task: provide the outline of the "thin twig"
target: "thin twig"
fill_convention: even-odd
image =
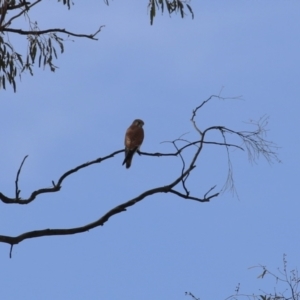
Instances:
[[[230,191],[237,196],[238,200],[239,198],[239,196],[234,183],[233,172],[233,167],[231,161],[229,150],[229,149],[226,145],[227,160],[228,166],[228,170],[227,179],[224,185],[224,189],[225,191],[228,186],[230,190]],[[223,127],[220,131],[222,135],[225,145],[227,142],[224,129]]]
[[[204,198],[206,198],[206,197],[211,191],[215,189],[216,185],[212,187],[204,194]]]
[[[198,141],[191,142],[188,144],[178,149],[178,151],[173,153],[164,153],[154,152],[156,153],[139,152],[140,155],[151,156],[155,156],[159,157],[164,156],[178,156],[178,154],[182,152],[185,149],[191,146],[195,145],[199,143],[215,145],[222,146],[234,147],[243,151],[245,150],[240,146],[233,144],[218,142],[205,141],[197,140]],[[163,143],[172,143],[172,141],[166,141]],[[219,128],[219,126],[211,128],[214,129]]]
[[[182,168],[181,173],[182,175],[185,169],[185,162],[183,157],[176,144],[176,140],[172,142],[174,143],[173,144],[175,148],[176,149],[178,154],[181,159],[182,163]],[[186,195],[189,195],[189,192],[186,187],[185,182],[189,175],[188,173],[187,176],[184,178],[182,178],[182,184],[184,191],[185,189]]]
[[[18,170],[15,182],[15,195],[16,199],[20,199],[19,198],[20,191],[18,187],[19,176],[23,165],[25,161],[28,156],[27,154],[23,159],[23,160]]]
[[[220,193],[216,193],[208,197],[206,197],[209,192],[209,191],[205,194],[204,198],[201,199],[201,198],[190,196],[186,194],[183,194],[173,189],[169,191],[171,192],[170,193],[176,194],[178,196],[186,199],[193,200],[200,202],[208,202],[213,198],[218,196],[219,194]]]
[[[223,88],[222,86],[222,90],[221,88],[219,95],[212,95],[207,99],[204,101],[197,107],[192,111],[192,116],[191,120],[196,130],[197,131],[198,131],[200,135],[202,134],[201,130],[198,128],[195,122],[195,119],[197,111],[200,109],[213,98],[215,98],[223,100],[241,100],[242,98],[242,96],[228,97],[221,97],[220,94],[222,92]]]
[[[6,196],[0,192],[0,200],[5,203],[8,204],[27,204],[33,201],[38,195],[46,193],[50,193],[59,191],[61,188],[62,183],[65,178],[74,173],[82,169],[94,164],[100,163],[103,161],[113,157],[115,155],[119,153],[124,152],[124,150],[118,150],[106,156],[83,164],[78,166],[77,167],[66,172],[59,178],[57,183],[55,184],[53,180],[52,183],[53,187],[47,188],[42,188],[37,190],[33,192],[32,193],[28,199],[15,198],[10,198]]]
[[[11,244],[10,250],[9,257],[12,258],[12,252],[14,244]]]

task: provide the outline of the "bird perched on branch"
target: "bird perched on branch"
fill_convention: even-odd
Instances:
[[[139,150],[144,138],[144,132],[143,128],[144,122],[140,119],[136,119],[127,130],[125,136],[125,158],[122,165],[126,164],[126,168],[129,168],[131,165],[132,158],[135,153]]]

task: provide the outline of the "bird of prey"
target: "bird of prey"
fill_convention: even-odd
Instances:
[[[125,136],[125,158],[122,165],[126,164],[126,168],[129,168],[131,165],[132,158],[136,151],[138,151],[143,141],[144,137],[144,132],[143,128],[144,122],[140,119],[136,119],[127,130]]]

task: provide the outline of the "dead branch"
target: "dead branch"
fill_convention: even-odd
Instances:
[[[39,230],[27,232],[15,237],[0,235],[0,242],[7,243],[11,245],[10,256],[12,249],[13,245],[17,244],[21,242],[26,239],[35,238],[45,236],[64,235],[68,235],[80,233],[85,232],[89,230],[99,226],[103,226],[105,222],[109,221],[109,218],[119,213],[126,211],[128,207],[132,206],[147,197],[157,193],[167,193],[171,191],[176,185],[192,171],[195,167],[192,163],[188,169],[171,183],[169,185],[163,186],[157,188],[151,189],[128,201],[117,206],[109,211],[97,220],[93,222],[83,226],[74,228],[66,229],[49,229]],[[75,172],[82,168],[86,167],[87,164],[84,164],[64,174],[60,179],[58,183],[64,181],[62,180],[70,174]],[[98,163],[98,161],[93,161],[87,165],[94,163]],[[124,150],[113,153],[116,154],[124,151]],[[195,156],[199,154],[198,150]],[[106,159],[110,157],[106,157]]]
[[[166,156],[178,156],[178,154],[182,152],[185,149],[191,146],[196,145],[201,143],[205,144],[209,144],[214,145],[231,147],[236,148],[240,150],[244,151],[244,150],[241,146],[233,144],[218,142],[206,141],[196,140],[198,141],[190,142],[186,145],[178,149],[179,150],[173,153],[161,153],[157,152],[153,153],[148,153],[140,151],[139,152],[140,155],[151,156],[155,156],[159,157]],[[173,143],[173,141],[168,141],[169,143]],[[180,139],[176,139],[175,141],[179,140]]]
[[[113,157],[117,154],[123,152],[124,152],[124,150],[120,150],[114,152],[109,155],[106,156],[80,165],[64,173],[59,179],[56,184],[53,180],[52,183],[53,187],[47,188],[42,188],[37,190],[33,192],[32,193],[28,199],[21,199],[20,197],[16,198],[10,198],[6,196],[0,192],[0,200],[5,203],[8,204],[27,204],[33,201],[38,195],[46,193],[50,193],[60,191],[63,180],[72,174],[82,169],[94,164],[100,163],[103,161]],[[21,167],[23,163],[26,157],[25,157],[23,161]],[[20,166],[19,172],[21,170]],[[19,192],[18,195],[19,197]]]
[[[30,197],[26,199],[22,199],[20,196],[20,192],[18,188],[18,181],[21,170],[27,155],[23,160],[17,174],[16,181],[16,194],[15,198],[11,198],[6,196],[0,192],[0,199],[3,203],[8,204],[28,204],[35,200],[37,196],[42,194],[56,192],[60,191],[63,182],[66,178],[72,174],[93,164],[101,163],[103,161],[113,157],[117,154],[124,152],[124,150],[118,150],[104,157],[95,159],[95,160],[82,164],[72,169],[67,171],[60,177],[56,183],[52,180],[52,187],[43,188],[36,190],[31,193]],[[205,144],[209,144],[221,146],[235,147],[241,150],[244,150],[241,147],[233,144],[220,143],[216,142],[208,142],[199,140],[199,141],[192,142],[182,147],[177,149],[177,151],[173,153],[155,153],[139,152],[140,155],[161,157],[164,156],[176,156],[180,155],[183,150],[193,145],[196,145],[201,143]]]
[[[196,167],[196,163],[202,150],[205,145],[225,146],[228,157],[229,176],[233,186],[233,176],[229,148],[234,147],[243,151],[243,147],[236,144],[227,142],[227,135],[232,135],[240,139],[246,149],[253,159],[257,159],[261,153],[269,162],[279,158],[273,148],[277,149],[275,145],[264,138],[266,122],[260,122],[256,123],[257,129],[253,131],[235,131],[223,126],[212,126],[200,131],[195,119],[197,111],[213,97],[221,98],[218,96],[212,96],[193,110],[191,120],[194,126],[195,130],[199,133],[200,139],[192,142],[180,138],[171,142],[177,151],[173,153],[151,153],[141,152],[138,154],[149,156],[179,156],[182,162],[182,168],[176,178],[169,184],[150,189],[144,192],[132,199],[118,205],[101,216],[98,220],[82,226],[66,229],[45,229],[26,232],[17,236],[10,236],[0,235],[0,242],[6,243],[10,245],[10,256],[12,252],[13,246],[27,239],[46,236],[67,235],[81,233],[97,227],[102,226],[113,216],[125,211],[130,207],[150,196],[160,193],[170,193],[184,199],[200,202],[208,202],[212,199],[219,196],[220,191],[210,195],[212,191],[216,188],[216,185],[212,187],[205,193],[203,198],[191,195],[187,188],[187,179]],[[29,199],[21,199],[18,186],[19,178],[23,165],[27,156],[25,156],[18,170],[15,182],[16,187],[15,198],[10,198],[0,193],[0,200],[7,204],[27,204],[35,200],[38,195],[46,193],[56,192],[60,190],[63,182],[67,177],[85,168],[111,158],[125,151],[123,149],[114,152],[108,155],[80,165],[66,172],[58,179],[57,184],[52,180],[52,187],[39,189],[31,193]],[[224,142],[205,141],[206,135],[212,131],[219,131]],[[189,162],[183,155],[183,151],[191,146],[194,146],[195,151]],[[179,148],[177,145],[179,141],[187,144]],[[178,190],[178,186],[181,182],[184,193]]]

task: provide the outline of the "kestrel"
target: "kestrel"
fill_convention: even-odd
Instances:
[[[122,165],[126,164],[126,168],[129,168],[131,165],[132,158],[136,151],[139,150],[144,138],[144,132],[143,128],[144,122],[140,119],[136,119],[127,130],[125,136],[125,158]]]

